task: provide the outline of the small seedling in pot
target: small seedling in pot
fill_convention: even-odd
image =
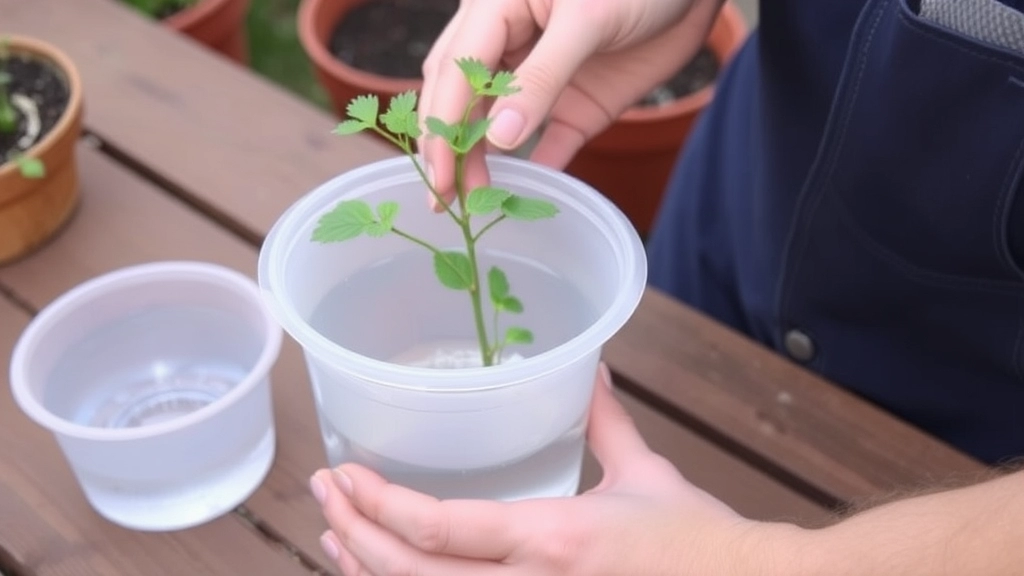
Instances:
[[[19,113],[11,101],[11,95],[10,86],[13,80],[7,69],[7,62],[9,58],[8,42],[6,38],[0,38],[0,134],[13,134],[19,127]],[[14,161],[17,165],[21,174],[26,178],[37,179],[45,176],[45,167],[42,161],[36,158],[18,154],[14,154],[5,159],[9,161]]]
[[[410,90],[392,98],[386,111],[380,114],[377,96],[364,95],[354,98],[347,106],[347,118],[336,127],[335,133],[346,136],[370,129],[395,145],[407,155],[432,195],[461,231],[465,244],[465,251],[442,250],[424,239],[413,236],[395,225],[400,206],[394,201],[381,202],[375,209],[362,200],[342,201],[332,210],[321,217],[311,239],[323,243],[343,241],[365,234],[372,237],[395,234],[432,252],[435,275],[444,287],[468,292],[473,310],[474,321],[483,366],[490,366],[501,361],[503,350],[510,345],[533,343],[534,336],[530,330],[519,326],[510,326],[500,335],[498,328],[499,313],[520,314],[524,308],[523,303],[512,294],[508,278],[501,268],[494,266],[487,271],[487,294],[494,310],[490,335],[484,318],[481,273],[478,262],[478,242],[485,233],[504,220],[535,220],[554,217],[559,211],[555,205],[544,200],[520,196],[502,188],[487,186],[466,190],[465,176],[466,156],[484,139],[491,119],[470,120],[472,112],[483,99],[508,95],[517,92],[514,75],[507,71],[491,72],[479,59],[463,58],[456,61],[474,93],[458,122],[450,124],[436,117],[427,117],[425,124],[430,135],[444,139],[455,154],[455,201],[448,203],[433,186],[413,149],[413,144],[422,134],[416,110],[417,94]],[[483,225],[476,225],[479,217],[487,218]]]

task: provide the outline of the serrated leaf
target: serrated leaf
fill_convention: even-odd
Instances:
[[[31,179],[40,179],[46,176],[46,169],[42,160],[32,157],[24,157],[24,156],[17,159],[17,163],[21,175],[26,178]]]
[[[491,267],[488,273],[488,282],[490,298],[492,302],[499,306],[502,301],[509,295],[510,286],[506,275],[499,267]]]
[[[394,201],[386,201],[380,203],[377,207],[377,214],[378,220],[390,230],[399,211],[399,204]]]
[[[485,215],[499,209],[503,202],[512,194],[507,190],[489,186],[483,186],[475,188],[471,191],[467,198],[466,208],[468,213],[475,215]]]
[[[322,215],[312,236],[313,241],[324,243],[344,241],[358,236],[364,232],[368,226],[376,221],[370,207],[366,202],[358,200],[341,201],[333,210]]]
[[[502,202],[501,210],[507,217],[520,220],[535,220],[554,217],[559,211],[555,205],[547,201],[534,198],[529,198],[516,195],[511,195]]]
[[[338,135],[349,135],[357,133],[369,127],[368,125],[359,120],[353,119],[348,119],[339,123],[332,132]]]
[[[467,290],[473,285],[472,266],[467,255],[460,252],[447,251],[434,253],[434,265],[435,273],[443,285],[449,288],[457,290]]]
[[[377,122],[379,103],[377,95],[361,95],[356,97],[349,102],[346,109],[347,113],[350,117],[360,121],[369,126],[375,126]]]
[[[449,143],[453,147],[457,144],[458,130],[457,126],[448,124],[439,118],[435,117],[428,117],[426,120],[426,125],[430,133],[441,137]]]
[[[486,96],[507,96],[519,92],[520,88],[511,84],[517,79],[511,71],[498,71],[494,75],[490,84],[482,93]]]
[[[416,126],[416,130],[418,131],[415,112],[416,98],[416,93],[410,90],[392,97],[388,109],[380,118],[381,121],[389,131],[396,135],[401,134],[412,136],[409,132],[410,126]]]
[[[534,340],[532,332],[527,329],[519,327],[510,327],[506,330],[505,339],[505,344],[531,344]]]
[[[456,152],[464,154],[468,153],[485,135],[492,121],[490,118],[483,118],[472,122],[466,127],[465,131],[461,133],[454,148]]]
[[[365,226],[364,231],[368,236],[376,238],[382,237],[391,231],[391,226],[380,222],[376,221],[370,223]]]
[[[503,311],[516,314],[522,313],[524,308],[520,300],[513,296],[508,296],[501,300],[499,307]]]
[[[467,81],[475,92],[479,93],[486,89],[491,80],[491,72],[483,62],[476,58],[467,57],[456,60],[457,64],[462,71]]]

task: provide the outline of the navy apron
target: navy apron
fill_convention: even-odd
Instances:
[[[1018,200],[1024,166],[1024,57],[921,20],[913,0],[773,0],[763,3],[759,26],[720,80],[716,100],[700,120],[672,178],[649,243],[650,283],[988,463],[1024,455],[1024,199]]]

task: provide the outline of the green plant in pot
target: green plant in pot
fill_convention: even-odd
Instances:
[[[248,41],[245,19],[250,5],[250,0],[113,0],[118,1],[151,19],[159,21],[164,25],[180,33],[241,64],[247,64],[249,56]]]
[[[82,90],[77,69],[67,56],[48,43],[22,36],[0,37],[0,264],[22,257],[51,237],[70,217],[77,202],[77,173],[74,161],[74,151],[81,128]]]
[[[397,482],[440,497],[511,499],[573,495],[577,489],[584,447],[586,417],[602,346],[634,312],[646,281],[646,265],[642,242],[622,212],[595,190],[561,172],[525,160],[501,155],[484,155],[490,180],[471,189],[464,176],[467,159],[480,146],[489,120],[475,120],[474,107],[485,98],[515,90],[512,73],[491,71],[471,57],[457,61],[475,95],[461,118],[449,123],[433,117],[424,120],[427,137],[442,138],[454,153],[457,174],[454,198],[449,203],[433,189],[410,143],[421,135],[414,92],[396,95],[382,114],[379,100],[365,94],[353,98],[335,132],[345,135],[368,131],[391,142],[405,154],[360,167],[330,179],[294,203],[273,226],[260,253],[259,280],[271,312],[304,350],[329,465],[358,461]],[[428,208],[426,198],[431,193],[444,210],[439,214]]]
[[[198,2],[198,0],[120,0],[141,13],[158,20],[166,18],[190,7]]]

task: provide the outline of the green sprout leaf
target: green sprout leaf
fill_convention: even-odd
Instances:
[[[369,126],[361,121],[354,119],[347,119],[337,125],[333,131],[334,134],[341,135],[349,135],[357,133],[369,128]]]
[[[507,277],[503,271],[497,267],[491,267],[488,273],[488,280],[489,292],[491,300],[495,305],[500,307],[500,303],[509,295],[510,287]]]
[[[410,90],[392,97],[388,109],[380,118],[388,130],[394,134],[407,136],[414,139],[421,135],[417,115],[415,111],[417,96],[414,91]]]
[[[511,84],[515,79],[514,73],[507,71],[498,71],[494,75],[490,85],[481,91],[481,95],[498,97],[510,95],[519,92],[520,88]]]
[[[554,217],[559,211],[555,205],[547,201],[533,198],[528,198],[516,195],[510,195],[501,203],[501,210],[507,217],[520,220],[536,220]]]
[[[491,72],[481,60],[467,57],[456,60],[457,64],[462,71],[467,81],[470,85],[475,93],[480,93],[488,88],[491,81]]]
[[[521,302],[518,298],[511,296],[507,296],[498,303],[499,309],[506,312],[517,314],[522,313],[524,308]]]
[[[449,251],[445,252],[434,252],[434,267],[436,275],[443,285],[449,288],[457,290],[467,290],[472,287],[473,283],[472,265],[467,255],[460,252]]]
[[[377,122],[379,103],[376,95],[360,95],[350,101],[346,109],[347,113],[350,117],[362,122],[368,127],[376,126]]]
[[[510,327],[506,330],[505,339],[505,344],[531,344],[534,340],[532,332],[530,330],[520,327]]]
[[[381,203],[377,207],[377,213],[379,221],[388,228],[390,229],[399,211],[399,204],[394,201],[386,201]]]
[[[377,222],[370,207],[366,202],[360,200],[340,201],[335,208],[321,217],[312,236],[313,241],[324,243],[345,241],[356,237],[367,231],[369,227]]]
[[[456,140],[457,143],[452,146],[457,153],[466,154],[484,137],[491,123],[491,119],[487,118],[483,118],[475,121],[469,124]]]
[[[458,127],[447,123],[440,119],[435,117],[428,117],[426,120],[426,125],[430,133],[441,137],[449,143],[453,148],[457,145],[457,141],[459,133]]]
[[[46,176],[46,169],[44,164],[41,159],[23,156],[16,160],[20,172],[23,177],[30,179],[40,179]]]
[[[489,186],[482,186],[472,190],[467,199],[466,210],[473,215],[485,215],[493,212],[499,209],[503,203],[512,194],[507,190]]]

